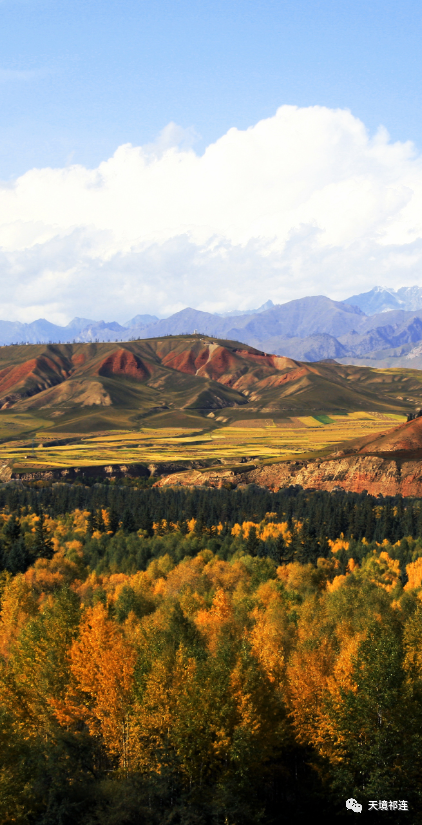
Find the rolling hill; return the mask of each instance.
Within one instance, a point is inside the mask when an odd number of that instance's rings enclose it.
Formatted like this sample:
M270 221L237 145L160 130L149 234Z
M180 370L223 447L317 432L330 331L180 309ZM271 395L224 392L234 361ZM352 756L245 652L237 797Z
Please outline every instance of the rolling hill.
M422 405L422 376L417 370L381 370L330 363L308 363L267 353L242 343L199 335L162 337L122 344L115 343L14 346L0 348L0 439L6 434L49 428L55 432L79 433L138 427L147 420L155 426L219 426L219 420L230 421L269 416L279 418L315 412L366 410L403 413Z

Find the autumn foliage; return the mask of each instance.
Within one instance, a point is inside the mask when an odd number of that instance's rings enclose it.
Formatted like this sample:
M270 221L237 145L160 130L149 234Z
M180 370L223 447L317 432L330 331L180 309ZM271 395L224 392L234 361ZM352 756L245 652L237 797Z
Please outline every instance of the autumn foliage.
M342 812L345 797L404 798L420 811L422 756L420 733L422 717L422 570L419 557L403 562L419 552L416 538L400 542L354 542L340 534L314 563L300 561L307 538L298 519L284 519L271 512L261 521L235 522L229 529L216 513L215 531L197 529L198 520L155 522L150 536L145 529L128 538L121 524L115 532L114 545L149 559L142 569L126 570L124 558L93 564L94 547L107 548L109 511L101 512L100 540L89 529L90 511L78 509L61 517L44 517L45 530L54 552L37 557L24 573L1 573L0 657L0 823L187 823L277 823L281 807L289 813L287 821L300 822L311 815L317 799L327 817ZM254 542L279 541L280 553L293 560L283 562L248 549L251 533ZM39 517L30 512L16 517L30 544ZM227 542L231 542L232 554L225 559ZM150 547L161 548L152 558Z

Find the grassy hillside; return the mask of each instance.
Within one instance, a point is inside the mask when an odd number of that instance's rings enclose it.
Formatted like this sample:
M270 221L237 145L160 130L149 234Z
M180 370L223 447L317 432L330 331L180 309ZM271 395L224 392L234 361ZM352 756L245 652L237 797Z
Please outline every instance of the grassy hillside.
M307 363L265 353L243 344L195 334L121 343L12 346L0 348L0 457L26 467L66 466L122 462L205 460L269 460L330 449L335 444L387 429L395 421L401 421L406 411L422 405L422 374L416 370L381 370L330 363Z

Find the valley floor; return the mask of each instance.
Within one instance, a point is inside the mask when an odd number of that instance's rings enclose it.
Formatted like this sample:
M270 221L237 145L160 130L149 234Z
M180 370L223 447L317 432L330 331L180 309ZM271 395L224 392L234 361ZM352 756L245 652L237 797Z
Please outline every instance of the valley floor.
M338 446L357 438L383 432L406 420L402 414L358 411L340 415L332 412L293 416L288 418L270 417L239 419L227 426L220 418L219 428L215 427L214 418L203 420L203 429L180 427L143 427L136 431L110 431L92 435L72 433L39 432L31 439L4 440L0 445L0 464L6 465L15 475L41 473L53 470L66 473L68 469L79 468L82 476L85 468L95 469L111 465L110 476L116 471L120 475L136 475L140 472L162 474L170 464L190 466L203 462L205 466L224 464L229 466L241 463L258 465L297 458L304 458L327 454Z

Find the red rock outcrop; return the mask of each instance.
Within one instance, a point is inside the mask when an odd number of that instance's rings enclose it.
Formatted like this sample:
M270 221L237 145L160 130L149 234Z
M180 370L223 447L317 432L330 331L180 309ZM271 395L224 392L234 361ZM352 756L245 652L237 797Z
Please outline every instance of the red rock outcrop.
M100 376L107 376L112 377L115 375L122 375L134 378L140 381L148 380L150 376L150 372L147 367L140 358L136 357L132 352L124 349L120 349L111 354L101 362L96 373Z
M6 408L22 399L56 385L66 379L69 374L65 362L58 359L53 359L43 355L26 361L16 366L8 366L0 371L0 407Z
M0 371L0 395L13 387L14 388L29 378L32 378L37 385L43 388L48 387L67 376L67 372L62 365L45 356L40 357L28 360L21 364L16 366L8 366Z
M221 486L228 482L235 486L252 483L275 491L293 485L299 485L304 488L331 491L341 489L351 492L361 492L365 490L372 495L393 496L399 494L406 496L422 496L422 461L406 461L378 456L350 456L342 458L319 461L297 462L284 462L253 469L243 473L226 470L213 469L205 472L191 471L168 476L157 482L157 486L181 485L186 486Z
M82 352L83 353L79 353L73 354L71 359L72 363L75 368L75 369L84 365L87 359L87 357L86 353Z
M344 458L307 462L301 466L290 462L257 469L248 473L248 482L278 490L282 487L293 485L299 485L305 488L332 491L339 488L346 491L360 493L365 490L372 495L393 496L399 494L406 496L422 496L422 460L407 461L379 456L349 456Z
M199 371L208 360L209 356L209 346L202 346L197 354L194 349L194 348L180 352L170 352L164 355L162 359L162 365L183 373L194 375Z

